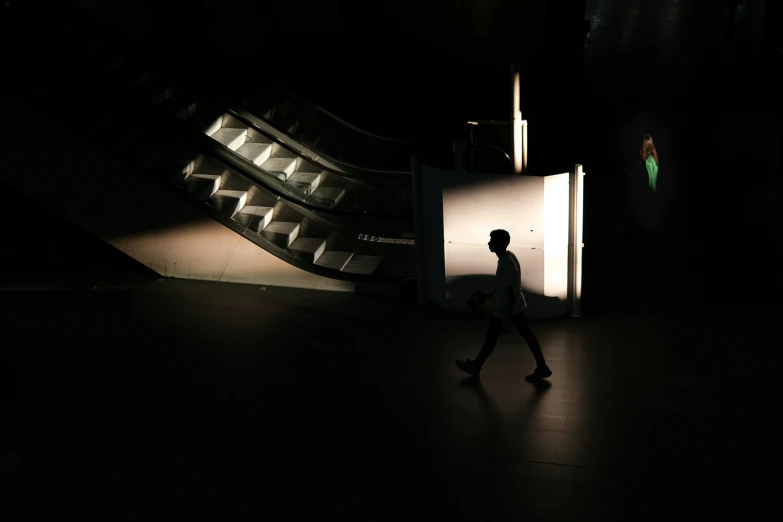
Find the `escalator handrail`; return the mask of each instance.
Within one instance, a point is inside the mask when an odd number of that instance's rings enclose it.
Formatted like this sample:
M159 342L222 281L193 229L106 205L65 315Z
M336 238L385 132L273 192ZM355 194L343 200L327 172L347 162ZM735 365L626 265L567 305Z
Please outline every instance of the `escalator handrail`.
M513 161L507 152L501 148L497 146L491 144L479 143L472 143L469 147L474 148L484 147L495 150L501 153L509 162L513 167Z
M269 185L270 181L274 182L279 180L256 165L245 161L240 161L237 153L223 146L213 139L205 134L188 127L185 123L175 118L166 118L152 107L142 107L140 103L132 101L138 110L143 111L163 125L174 128L185 135L187 141L195 144L201 153L218 161L242 177L254 184L259 184L266 190L294 205L302 207L315 212L339 216L348 216L383 219L407 220L412 219L413 213L400 214L364 212L321 207L300 199ZM269 176L270 180L264 179L264 175Z
M258 119L271 126L273 125L265 119L255 114L243 104L239 104L243 109L232 108L230 102L222 100L218 102L212 99L206 99L237 119L251 127L258 132L277 142L282 146L289 150L291 149L287 145L282 143L275 137L271 136L265 131L260 129ZM337 163L356 171L364 171L372 173L372 175L385 175L398 176L405 179L401 179L400 182L410 181L411 171L371 169L354 165L343 160L335 159L326 154L314 150L315 157L310 157L302 151L290 151L316 164L321 157L330 162ZM337 175L353 178L352 173L335 169L321 164L318 166ZM285 131L278 131L288 136L293 140L299 142L295 138ZM354 179L366 179L363 176Z
M359 166L341 159L337 159L320 151L311 148L286 130L281 129L272 122L256 113L244 103L231 102L212 92L208 96L203 87L197 94L202 99L214 105L280 145L291 152L303 158L336 175L361 180L367 180L367 176L362 176L361 173L365 173L369 176L392 176L401 178L398 182L409 182L411 175L410 170L388 170ZM269 132L260 128L261 123L269 126L298 144L302 148L312 153L293 149L289 144L283 142L275 136L271 136ZM148 60L155 64L158 70L167 69L166 64L160 61L155 54L138 53L137 49L127 49L129 53L142 54L144 60ZM337 166L324 165L323 161L319 162L321 158L325 161ZM347 170L340 169L339 166L345 166ZM385 180L391 182L396 181Z
M413 141L384 136L362 129L334 114L313 102L306 100L283 86L269 81L270 86L275 89L282 92L282 96L286 96L300 104L305 105L317 112L321 113L338 122L344 126L352 130L378 140L385 141L402 145L413 145Z

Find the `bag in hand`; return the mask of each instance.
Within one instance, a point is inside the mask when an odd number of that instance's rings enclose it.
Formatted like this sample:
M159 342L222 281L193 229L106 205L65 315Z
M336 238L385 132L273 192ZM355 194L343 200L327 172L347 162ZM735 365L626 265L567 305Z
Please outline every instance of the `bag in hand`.
M488 317L492 312L492 302L490 293L482 291L477 291L467 302L467 304L474 315L481 317Z

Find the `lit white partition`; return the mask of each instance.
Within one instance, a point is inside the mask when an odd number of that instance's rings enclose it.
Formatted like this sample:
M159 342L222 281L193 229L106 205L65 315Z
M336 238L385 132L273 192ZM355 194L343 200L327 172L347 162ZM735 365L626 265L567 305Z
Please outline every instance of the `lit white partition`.
M497 257L487 249L490 230L503 228L511 235L510 251L516 254L522 269L522 281L529 307L529 315L536 317L551 317L568 314L569 208L569 173L543 177L515 176L445 171L422 164L418 166L422 187L422 229L419 234L426 275L426 299L448 310L468 311L466 302L476 290L493 288Z
M569 173L544 177L544 220L545 224L544 245L544 272L545 276L544 289L545 295L556 297L564 302L567 300L568 286L569 222Z

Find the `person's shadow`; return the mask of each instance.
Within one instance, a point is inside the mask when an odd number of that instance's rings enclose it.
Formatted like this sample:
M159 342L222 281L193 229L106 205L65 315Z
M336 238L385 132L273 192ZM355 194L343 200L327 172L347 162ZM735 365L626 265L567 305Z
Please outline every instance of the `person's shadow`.
M481 382L480 376L469 376L460 378L457 384L461 387L475 390L483 401L489 401L486 395L486 392ZM551 382L545 379L530 382L531 386L533 386L536 394L539 395L552 387Z
M460 388L472 390L477 397L489 429L496 433L502 432L503 419L503 415L498 412L492 400L487 393L483 385L479 376L468 376L460 379L457 384ZM543 379L529 383L534 389L533 395L526 401L521 409L524 415L516 420L522 420L524 424L528 424L530 419L534 416L538 405L552 385L550 381Z

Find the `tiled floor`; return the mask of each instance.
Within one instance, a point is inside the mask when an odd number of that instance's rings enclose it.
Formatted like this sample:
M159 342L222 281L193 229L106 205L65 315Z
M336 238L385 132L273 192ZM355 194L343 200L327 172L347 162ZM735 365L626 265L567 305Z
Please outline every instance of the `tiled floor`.
M777 468L777 411L774 397L780 336L771 324L740 324L725 333L704 322L636 314L559 319L534 325L554 373L548 387L533 387L521 379L534 362L517 337L502 337L479 382L461 377L452 359L476 354L485 322L379 297L187 281L167 280L89 291L3 293L4 399L3 472L14 478L12 494L27 510L78 517L134 518L153 509L173 515L239 514L397 519L421 515L462 520L579 520L714 519L731 508L751 521L769 502L766 473ZM751 367L726 363L740 333L749 336L744 345L755 353Z

